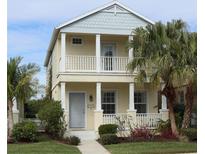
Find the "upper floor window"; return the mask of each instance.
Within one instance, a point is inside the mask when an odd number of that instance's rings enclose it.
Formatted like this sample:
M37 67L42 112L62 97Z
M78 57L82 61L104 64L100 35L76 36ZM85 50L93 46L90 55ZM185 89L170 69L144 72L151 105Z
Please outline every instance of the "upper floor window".
M137 113L146 113L147 111L147 105L146 96L146 92L135 92L134 95L134 104L135 108L137 111Z
M82 45L83 43L83 42L82 38L78 37L73 37L72 40L72 44L75 45Z

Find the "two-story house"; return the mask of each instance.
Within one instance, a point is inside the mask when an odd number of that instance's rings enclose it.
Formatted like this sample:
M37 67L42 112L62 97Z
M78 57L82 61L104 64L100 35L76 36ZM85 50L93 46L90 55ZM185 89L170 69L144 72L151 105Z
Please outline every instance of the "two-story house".
M48 71L46 72L51 72L52 96L55 100L60 100L65 113L66 121L68 125L67 132L68 135L75 135L86 138L95 138L100 124L117 123L116 116L123 117L132 116L138 126L145 125L151 127L155 127L157 122L160 118L167 119L168 113L166 100L163 96L160 112L157 107L158 103L158 89L152 87L149 82L144 83L144 86L139 87L135 86L134 78L137 72L131 74L126 67L129 62L133 57L133 50L127 48L127 42L133 39L132 32L135 28L149 24L153 24L153 22L120 3L121 2L113 1L112 2L67 22L55 28L54 29L45 60L45 65Z

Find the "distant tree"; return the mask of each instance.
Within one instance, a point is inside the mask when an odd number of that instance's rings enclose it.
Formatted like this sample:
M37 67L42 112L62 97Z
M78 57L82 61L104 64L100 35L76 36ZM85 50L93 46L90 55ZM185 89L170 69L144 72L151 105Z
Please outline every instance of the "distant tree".
M10 58L7 62L7 96L8 116L8 136L10 137L12 136L13 122L13 110L12 112L13 103L15 99L19 102L23 103L31 97L36 94L36 85L37 83L35 79L34 80L34 75L40 70L38 66L37 65L32 63L21 65L20 64L22 60L22 57L17 57L13 58Z

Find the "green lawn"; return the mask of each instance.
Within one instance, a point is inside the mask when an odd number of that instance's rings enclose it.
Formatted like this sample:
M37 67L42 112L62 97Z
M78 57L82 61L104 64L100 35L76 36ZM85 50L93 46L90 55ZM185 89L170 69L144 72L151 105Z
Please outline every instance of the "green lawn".
M196 152L197 150L197 144L195 143L191 143L173 142L136 142L134 143L126 143L120 144L106 145L105 147L113 154L168 154L179 153L192 152Z
M51 141L45 141L36 143L26 144L8 144L8 154L80 154L79 150L76 148L78 147L62 144L55 141L49 140Z

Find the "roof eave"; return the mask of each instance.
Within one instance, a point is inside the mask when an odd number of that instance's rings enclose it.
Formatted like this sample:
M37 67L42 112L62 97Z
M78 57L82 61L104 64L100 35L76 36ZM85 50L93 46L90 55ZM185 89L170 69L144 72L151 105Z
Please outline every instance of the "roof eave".
M54 28L51 39L49 45L47 52L47 54L44 62L44 66L47 67L49 62L49 59L52 53L53 48L56 40L58 36L58 34L60 30L56 28Z

